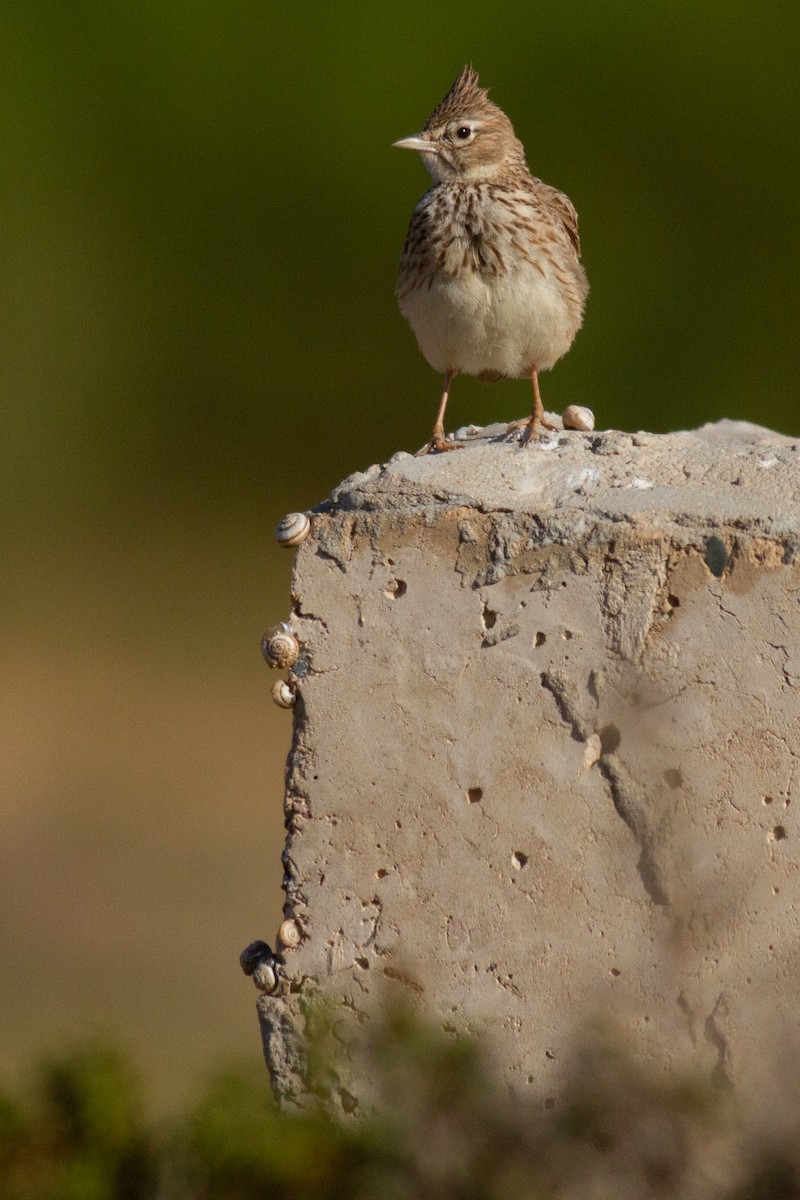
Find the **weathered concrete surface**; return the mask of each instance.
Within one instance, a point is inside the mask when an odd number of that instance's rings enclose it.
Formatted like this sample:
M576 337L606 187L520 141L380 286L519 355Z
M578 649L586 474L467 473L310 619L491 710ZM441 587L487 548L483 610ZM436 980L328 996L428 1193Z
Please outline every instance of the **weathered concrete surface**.
M482 1033L512 1086L549 1091L580 1020L608 1008L645 1055L736 1080L764 1078L798 1027L800 876L800 571L800 443L753 427L724 422L695 432L668 435L568 432L523 450L488 429L459 452L421 459L403 455L344 482L297 553L291 621L304 648L293 674L299 693L287 779L286 911L303 934L297 948L284 948L280 992L259 1001L267 1060L278 1092L288 1102L302 1097L302 997L322 986L354 1020L382 995L401 992L444 1025ZM351 1107L367 1088L356 1071L343 1090Z

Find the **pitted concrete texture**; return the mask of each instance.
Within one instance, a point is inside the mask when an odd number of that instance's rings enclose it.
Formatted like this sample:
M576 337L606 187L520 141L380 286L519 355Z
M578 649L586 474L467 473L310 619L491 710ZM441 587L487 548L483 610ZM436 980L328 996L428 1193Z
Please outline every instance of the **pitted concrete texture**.
M280 991L259 1001L266 1057L284 1101L302 1101L303 998L323 989L343 1018L356 1022L379 999L401 994L444 1027L481 1034L512 1087L557 1095L557 1077L576 1028L598 1011L610 1012L643 1055L735 1082L764 1078L797 1031L800 976L800 443L751 425L725 423L672 435L559 432L525 449L502 438L503 427L464 434L465 449L433 457L400 456L345 481L313 517L311 535L296 554L291 621L303 648L293 673L299 694L287 778L286 912L303 934L296 949L283 948ZM341 1085L349 1112L369 1091L356 1071Z

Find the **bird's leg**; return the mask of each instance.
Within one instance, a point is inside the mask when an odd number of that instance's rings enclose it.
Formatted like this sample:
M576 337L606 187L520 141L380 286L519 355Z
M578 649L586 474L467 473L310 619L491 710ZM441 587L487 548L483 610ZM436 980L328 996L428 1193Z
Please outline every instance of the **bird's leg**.
M423 454L444 452L463 448L462 444L446 440L444 429L444 417L449 395L450 386L456 372L450 369L446 374L444 387L431 440L427 446L418 453Z
M535 367L531 370L531 376L534 398L533 409L530 418L510 423L509 430L524 429L519 443L524 446L537 437L540 429L554 430L558 428L544 419L544 410L538 383L538 373Z

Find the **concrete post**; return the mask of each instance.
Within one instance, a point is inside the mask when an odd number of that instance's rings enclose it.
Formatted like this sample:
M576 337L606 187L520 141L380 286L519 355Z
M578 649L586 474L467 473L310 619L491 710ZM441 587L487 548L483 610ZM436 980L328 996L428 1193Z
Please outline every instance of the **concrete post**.
M499 439L504 427L464 431L464 450L422 459L404 454L345 481L311 518L311 534L296 553L290 626L301 648L288 680L297 697L287 777L286 914L270 993L258 1001L266 1055L277 1093L287 1102L303 1102L303 997L324 989L344 1016L358 1020L381 995L402 994L443 1027L479 1033L512 1088L557 1089L556 1076L576 1026L599 1010L610 1011L642 1055L735 1081L769 1071L775 1031L797 1028L800 891L800 443L754 426L722 422L697 431L665 435L563 431L527 449ZM355 1071L340 1093L349 1112L368 1090Z

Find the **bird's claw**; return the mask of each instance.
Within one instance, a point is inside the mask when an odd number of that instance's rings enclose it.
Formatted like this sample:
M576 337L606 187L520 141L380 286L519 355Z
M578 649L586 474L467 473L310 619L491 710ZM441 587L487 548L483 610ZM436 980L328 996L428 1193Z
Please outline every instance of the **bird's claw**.
M518 435L513 439L518 441L520 446L525 446L538 439L542 431L558 431L558 427L542 418L534 422L527 418L510 422L507 428L507 435L511 436Z
M416 456L422 456L430 454L436 454L463 449L465 445L440 437L434 436L429 443L418 451Z

